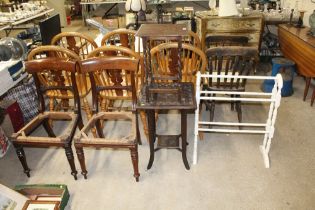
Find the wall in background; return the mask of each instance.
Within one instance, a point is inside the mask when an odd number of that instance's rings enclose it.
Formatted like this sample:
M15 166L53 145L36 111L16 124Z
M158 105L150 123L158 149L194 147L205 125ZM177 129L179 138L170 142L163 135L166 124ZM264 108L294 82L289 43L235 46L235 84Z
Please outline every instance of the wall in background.
M60 17L61 26L66 26L66 17L65 4L65 0L47 0L47 3L48 7L53 8L54 8L56 13L59 13Z

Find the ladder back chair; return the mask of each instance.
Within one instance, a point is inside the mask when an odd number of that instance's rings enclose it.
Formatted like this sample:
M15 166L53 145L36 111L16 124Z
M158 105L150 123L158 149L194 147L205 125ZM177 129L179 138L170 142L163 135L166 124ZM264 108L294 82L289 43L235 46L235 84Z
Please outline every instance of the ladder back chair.
M249 75L254 72L255 62L256 57L258 52L256 47L252 47L225 46L223 47L216 47L207 49L206 53L208 60L208 70L210 75L228 75L245 76ZM233 79L223 78L225 79L219 78L209 78L205 84L203 88L207 90L216 91L220 94L219 91L225 91L244 92L246 84L246 79ZM242 121L242 117L241 102L237 100L235 103L231 103L231 108L233 111L235 106L238 115L238 119L240 123ZM213 100L208 103L205 103L208 110L210 110L210 121L213 121L214 117L215 101ZM240 97L239 93L234 95L231 95L231 97Z
M34 49L29 53L28 57L28 61L30 61L45 58L52 58L52 57L64 59L71 61L76 61L80 60L79 56L72 51L69 50L58 46L45 45L47 46L41 46ZM69 92L66 92L58 90L49 90L44 93L48 96L49 100L49 107L50 111L58 110L55 106L55 100L60 100L60 104L58 101L58 106L65 109L66 111L69 107L69 99L73 99L73 94ZM47 83L48 81L44 74L40 74L39 78L42 83ZM84 87L84 85L80 85L84 83L85 82L77 78L77 86L82 87Z
M101 42L101 46L109 45L113 45L125 47L133 50L134 51L139 51L140 42L137 43L139 43L138 46L135 46L135 42L136 38L135 36L136 32L135 30L120 28L122 29L117 29L109 32L104 35Z
M75 166L73 152L71 146L73 137L77 127L83 128L83 125L80 112L80 102L77 88L75 75L77 62L70 61L66 58L47 57L45 58L28 61L25 64L25 68L28 73L32 74L35 82L39 101L40 112L38 116L37 116L16 133L12 134L12 141L19 159L27 176L30 177L30 170L27 163L23 147L48 147L52 146L57 147L63 147L71 169L71 173L77 180L77 172ZM74 107L73 111L60 112L54 111L45 111L45 102L44 95L48 92L55 92L64 93L67 95L72 95ZM49 124L49 120L59 121L64 129L60 132L55 132ZM48 135L49 136L34 134L33 132L42 124Z
M82 61L82 72L89 74L92 86L93 110L94 115L87 124L81 131L79 135L75 137L75 146L78 158L79 159L82 171L82 175L87 179L87 172L85 164L85 159L83 151L83 147L90 147L101 148L105 147L114 148L128 148L131 153L131 157L134 170L134 176L137 182L140 175L138 169L138 146L137 123L135 113L123 111L117 112L104 112L99 110L99 103L98 101L103 92L112 92L112 94L123 99L127 96L131 98L132 110L135 110L136 101L135 76L138 69L139 59L124 57L95 57ZM112 139L105 136L100 122L104 120L109 121L127 120L131 121L131 130L130 135L122 138L118 138ZM90 129L95 126L96 128L98 136L97 138L92 138L88 136ZM118 85L115 81L121 81ZM128 94L124 94L124 92L128 92ZM120 130L119 133L123 131Z

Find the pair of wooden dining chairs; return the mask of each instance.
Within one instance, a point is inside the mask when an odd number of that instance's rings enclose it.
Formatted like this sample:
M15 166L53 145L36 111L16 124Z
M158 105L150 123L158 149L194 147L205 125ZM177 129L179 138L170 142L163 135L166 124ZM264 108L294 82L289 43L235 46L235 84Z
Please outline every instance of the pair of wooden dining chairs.
M103 147L116 148L129 148L134 170L134 176L137 182L140 176L138 168L138 151L137 149L140 138L135 107L136 99L135 76L138 69L139 59L135 58L114 56L100 57L96 55L110 51L116 51L128 53L129 49L121 47L105 47L92 51L90 57L84 60L75 59L75 53L67 49L56 46L43 46L37 48L30 52L28 61L25 64L26 71L33 75L35 82L40 105L40 114L31 121L20 130L12 135L12 140L19 158L26 174L30 177L30 170L26 161L24 147L48 147L55 146L64 148L71 169L71 173L77 180L77 175L72 148L73 139L75 139L74 144L81 167L83 176L87 179L87 173L83 151L83 147L90 147L99 148ZM91 118L85 126L83 124L80 106L79 85L85 78L81 80L82 75L88 75L92 92L92 99L93 105ZM100 110L100 101L103 95L112 95L121 96L121 99L131 99L130 111L115 111L109 112ZM131 125L130 135L114 139L108 138L104 135L103 130L104 122L113 121L119 121L117 120L129 121ZM60 100L67 100L67 107L62 111L46 110L45 96L53 97L58 96ZM42 124L48 135L39 135L38 132L33 132ZM96 128L97 137L92 137L88 132ZM76 137L75 133L78 126L80 131ZM49 123L52 119L54 122L54 127Z

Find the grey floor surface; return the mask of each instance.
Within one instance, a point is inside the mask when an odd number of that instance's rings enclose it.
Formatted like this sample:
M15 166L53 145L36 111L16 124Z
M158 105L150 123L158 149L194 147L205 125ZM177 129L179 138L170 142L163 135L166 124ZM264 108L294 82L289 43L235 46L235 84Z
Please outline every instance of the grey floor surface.
M180 152L173 150L161 150L157 152L155 162L150 170L145 169L149 158L149 148L140 124L143 143L139 148L139 156L140 182L136 183L132 175L133 171L129 152L125 150L113 150L107 149L101 150L85 149L86 162L89 173L86 181L80 174L76 182L70 174L70 169L63 150L54 148L46 149L25 149L29 166L32 170L31 177L27 179L12 146L4 158L0 159L0 182L10 187L20 184L62 183L67 185L71 196L67 206L67 210L94 210L103 209L124 210L128 209L147 210L175 210L196 209L200 210L213 209L257 209L261 210L300 209L315 209L315 158L314 154L315 146L314 132L315 124L315 107L310 107L310 95L304 103L302 97L304 86L304 80L300 77L294 77L294 95L282 99L277 119L275 135L273 139L270 153L271 163L271 169L265 169L259 147L263 140L263 135L217 134L206 134L203 141L199 141L199 160L197 165L192 165L193 127L194 115L190 113L188 121L188 139L189 143L187 155L191 166L191 170L186 170L182 161ZM170 133L179 130L179 116L173 112L168 115L160 114L158 124L158 132ZM264 121L267 108L264 104L250 105L245 104L243 108L244 120L257 121ZM218 105L216 109L215 119L236 119L236 113L231 111L228 105ZM75 155L76 167L80 173L79 163ZM209 114L204 111L203 118ZM57 124L54 129L59 129Z

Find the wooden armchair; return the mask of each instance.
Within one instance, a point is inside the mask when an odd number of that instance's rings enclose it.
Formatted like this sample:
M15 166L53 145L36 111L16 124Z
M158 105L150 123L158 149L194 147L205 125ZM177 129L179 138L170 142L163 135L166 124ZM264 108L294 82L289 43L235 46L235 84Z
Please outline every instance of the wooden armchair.
M12 134L12 141L19 159L27 176L30 177L30 170L27 163L23 147L48 147L52 146L57 147L63 147L71 169L71 173L77 180L77 172L75 166L72 148L71 147L73 137L77 126L83 129L83 125L80 112L80 102L77 88L76 87L76 82L75 75L77 63L64 58L48 57L49 58L38 59L25 62L25 70L32 75L35 81L38 96L40 104L40 114L32 120L25 126L16 133ZM73 111L62 112L50 111L45 111L44 93L50 95L53 93L60 94L71 95L73 100L74 107ZM57 135L48 122L49 120L60 121L65 129ZM32 133L37 129L41 125L43 125L49 137L42 135L39 136ZM60 51L70 53L72 52Z
M167 43L161 44L155 47L150 51L151 57L151 62L152 70L153 74L156 74L164 76L170 76L178 74L179 61L178 60L178 43L174 42L170 42L172 43ZM192 45L183 43L182 46L182 50L180 56L181 68L182 66L181 73L182 77L181 82L189 82L196 83L196 73L199 71L204 74L205 70L207 61L204 52L198 48Z
M82 171L82 175L87 179L87 172L85 164L85 159L83 151L83 147L90 147L101 148L105 147L116 148L126 148L130 149L134 172L134 176L138 182L140 175L138 169L138 154L137 145L138 141L136 116L133 113L124 111L116 112L107 112L99 111L99 104L98 100L103 96L105 91L108 96L114 95L116 98L127 99L125 98L131 99L131 103L132 110L135 110L136 100L135 77L138 67L139 59L124 57L94 57L89 59L82 61L82 72L89 74L92 86L93 110L94 114L85 127L81 131L79 135L75 137L75 146ZM122 138L117 138L113 139L105 138L101 124L102 120L106 120L106 124L110 121L126 120L131 121L131 131L130 135ZM89 130L94 127L95 125L98 134L98 138L92 138L88 136ZM119 84L115 83L119 80Z
M208 68L209 74L216 75L248 75L253 73L255 65L254 65L256 56L258 52L255 47L248 47L227 46L223 47L216 47L207 49L206 53L208 60ZM210 78L205 85L204 83L204 88L208 90L215 91L224 91L232 91L237 93L231 97L240 97L237 92L245 92L246 79L236 79L238 80L230 79ZM231 109L234 110L234 105L238 114L238 119L240 123L242 121L242 117L241 102L237 100L235 103L231 103ZM215 102L213 99L210 103L206 103L207 108L210 110L210 121L213 121L214 116Z
M70 50L75 53L80 60L86 59L88 56L88 54L98 47L94 40L90 37L81 33L77 32L63 32L53 37L51 44L54 45ZM87 98L88 93L89 94L91 87L90 82L87 75L81 74L77 73L79 74L76 74L77 80L78 89L80 98L82 102L84 111L86 112L87 119L91 119L90 118L92 114Z
M113 45L125 47L134 50L132 51L136 51L136 49L139 53L139 48L136 48L135 43L135 39L136 30L126 29L120 28L122 29L117 29L107 33L107 34L104 35L101 42L101 46L109 45ZM137 46L138 47L141 45Z
M51 42L52 45L57 45L64 48L68 49L72 51L79 56L81 60L86 59L89 53L98 47L95 41L90 37L84 34L77 32L63 32L54 36Z
M200 39L198 35L192 31L189 30L188 32L188 36L187 37L183 37L184 44L185 43L190 44L200 49L201 49L201 43Z

